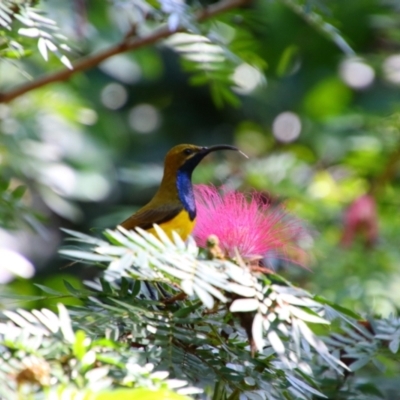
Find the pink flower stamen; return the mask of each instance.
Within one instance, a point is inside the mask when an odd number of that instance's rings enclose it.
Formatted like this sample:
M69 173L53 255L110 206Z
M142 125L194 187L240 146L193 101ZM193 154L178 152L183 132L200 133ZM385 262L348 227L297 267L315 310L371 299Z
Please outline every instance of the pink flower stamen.
M301 264L304 260L304 252L299 246L297 242L300 236L304 231L303 227L286 213L281 206L272 206L265 201L265 194L254 192L247 195L241 192L205 185L195 185L194 189L196 202L197 214L194 236L197 243L200 247L206 247L207 241L211 234L218 236L220 249L229 257L234 257L237 250L244 259L254 259L267 257L271 255Z

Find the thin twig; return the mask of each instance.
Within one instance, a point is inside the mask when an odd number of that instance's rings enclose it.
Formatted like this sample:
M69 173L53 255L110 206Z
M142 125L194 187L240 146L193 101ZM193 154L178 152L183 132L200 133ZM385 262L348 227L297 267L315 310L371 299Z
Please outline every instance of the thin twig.
M0 93L0 103L7 103L26 93L54 82L61 82L66 80L76 73L89 69L96 66L105 60L115 55L134 50L153 44L172 35L178 31L184 31L184 28L179 28L176 30L170 30L168 26L163 26L146 36L137 38L125 37L123 41L99 53L77 60L73 65L73 69L65 69L45 75L9 91L4 93ZM211 18L217 15L250 3L252 0L224 0L220 2L209 6L198 12L195 17L196 22L201 22Z

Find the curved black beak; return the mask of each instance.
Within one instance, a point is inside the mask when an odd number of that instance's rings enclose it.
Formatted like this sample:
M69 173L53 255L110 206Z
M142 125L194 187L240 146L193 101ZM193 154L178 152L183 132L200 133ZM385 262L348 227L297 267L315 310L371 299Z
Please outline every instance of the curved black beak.
M243 155L247 158L247 156L237 148L233 146L229 145L213 145L215 146L207 147L203 147L194 155L186 161L180 169L181 170L185 171L191 175L194 169L205 156L212 152L220 150L232 150L237 151Z
M203 147L198 154L201 154L203 157L212 152L220 150L232 150L236 151L240 153L247 158L248 158L248 156L237 148L237 147L229 145L213 145L215 146L207 147Z

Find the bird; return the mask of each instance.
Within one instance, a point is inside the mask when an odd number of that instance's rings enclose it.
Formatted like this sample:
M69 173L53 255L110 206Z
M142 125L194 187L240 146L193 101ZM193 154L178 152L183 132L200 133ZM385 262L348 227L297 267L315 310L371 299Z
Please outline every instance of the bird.
M167 154L164 161L164 171L161 183L154 197L144 206L135 213L120 224L125 230L133 230L138 227L158 236L152 224L158 224L170 239L174 238L172 232L174 231L184 240L186 240L194 228L196 219L196 207L192 183L191 179L193 171L205 156L212 152L222 150L232 150L237 151L243 154L238 148L230 145L216 145L209 147L203 147L190 144L181 144L172 148Z

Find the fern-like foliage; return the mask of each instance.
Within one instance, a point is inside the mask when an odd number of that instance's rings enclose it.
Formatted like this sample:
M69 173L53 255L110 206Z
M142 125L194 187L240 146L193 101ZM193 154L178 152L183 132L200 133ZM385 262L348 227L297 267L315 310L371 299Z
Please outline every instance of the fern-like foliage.
M63 393L64 398L87 395L93 392L101 392L111 387L146 388L167 390L176 389L176 393L196 393L202 390L187 387L187 381L167 380L168 372L153 371L154 365L147 362L145 353L138 350L133 350L123 343L117 342L104 334L97 338L87 336L83 330L74 330L70 315L63 305L59 305L58 314L46 309L29 312L21 309L14 311L5 311L4 316L8 318L8 322L0 323L0 383L0 399L15 399L18 394L32 398L44 398L43 388L47 391L47 398ZM125 392L133 398L140 398L140 396L135 397L135 391ZM175 396L177 400L184 400L185 397Z
M190 74L190 84L197 86L207 84L210 88L211 94L215 104L220 108L226 103L237 107L240 103L236 93L248 92L254 89L264 81L262 71L266 66L265 60L258 56L259 43L248 29L242 27L232 21L233 16L228 15L219 21L205 24L201 28L201 35L198 27L193 33L178 33L172 36L168 42L171 47L181 55L181 61L183 69ZM240 77L241 70L244 76Z
M262 55L263 47L268 46L259 36L268 22L268 16L263 2L254 2L246 9L238 9L225 13L210 21L198 21L199 4L177 0L160 0L156 2L140 2L129 0L115 2L124 12L139 35L144 35L154 28L154 21L166 25L173 35L167 40L166 44L177 52L181 57L182 68L189 73L189 80L191 84L196 86L207 85L216 106L221 107L226 104L237 106L241 103L237 94L249 93L265 82L264 71L268 66ZM288 8L301 17L323 35L332 41L346 53L351 54L352 50L343 37L327 16L327 8L318 1L281 0Z
M43 399L44 388L49 394L62 390L99 393L119 387L169 389L190 384L177 391L181 394L192 394L213 387L214 396L223 399L239 396L244 399L310 399L327 397L335 386L334 394L340 398L371 399L379 391L352 374L371 362L379 367L377 354L397 354L400 340L399 319L363 321L354 313L294 286L277 275L262 275L241 261L239 254L236 260L214 259L196 246L192 239L185 243L177 236L173 242L157 226L158 238L145 231L107 230L104 240L68 230L76 244L61 252L70 258L106 268L99 280L86 282L87 289L78 290L65 281L69 294L85 301L85 305L66 309L60 304L58 314L46 309L29 312L21 309L4 312L0 328L0 397L12 399L17 390ZM42 290L54 299L66 295L42 286ZM173 380L164 380L169 374Z
M37 6L38 2L30 0L21 1L11 0L5 0L0 3L0 25L2 28L0 35L0 58L8 60L18 59L30 54L32 51L31 43L35 42L38 50L44 59L48 61L49 52L54 54L66 67L72 68L71 64L65 53L71 50L66 43L66 38L60 34L56 23L45 15Z
M168 24L173 32L179 27L184 29L186 33L177 33L168 40L168 45L180 54L183 69L190 74L190 83L196 86L208 84L215 106L222 107L225 103L236 107L241 103L237 94L246 94L252 91L265 82L263 73L268 65L260 55L264 46L269 45L257 36L264 30L257 28L268 24L268 17L263 2L251 4L251 9L243 10L237 10L227 13L215 20L200 25L193 22L193 18L187 17L187 11L191 9L182 1L161 0L162 10L168 13ZM339 31L329 19L327 8L321 1L315 1L281 0L287 7L302 18L319 32L333 42L346 54L353 54L353 51Z
M33 212L21 201L26 191L26 186L20 185L14 188L10 188L10 181L5 179L4 180L0 178L0 219L2 222L2 227L8 229L15 229L20 223L27 223L31 225L35 225L36 220Z
M354 55L354 51L347 42L345 38L329 19L330 14L327 1L321 0L308 0L304 1L292 0L279 0L291 10L302 18L315 29L331 41L336 44L336 46L342 50L344 54L350 55Z
M177 235L172 243L158 227L159 239L145 231L132 232L120 229L107 231L105 240L70 231L73 240L81 245L62 250L63 254L73 259L107 268L98 281L86 282L88 289L79 291L66 282L66 286L72 296L85 300L85 306L70 308L69 317L62 307L59 317L47 310L28 312L21 310L4 313L9 321L0 325L3 349L1 358L5 361L17 357L16 365L8 363L0 381L15 377L5 387L18 383L17 376L26 368L24 363L32 355L41 356L44 363L55 363L49 370L58 372L54 377L51 372L46 384L53 388L62 385L74 388L86 387L89 383L85 377L94 366L107 367L102 377L110 388L126 383L136 386L125 377L128 373L124 365L135 364L140 371L149 361L157 370L168 371L172 378L184 379L192 385L204 389L214 387L214 394L226 398L237 395L245 399L308 399L325 396L333 379L338 389L344 393L355 393L354 398L365 398L362 386L356 377L346 380L346 376L374 359L372 355L389 347L394 354L398 351L398 319L379 321L374 328L366 328L357 315L292 285L277 275L259 275L239 259L225 260L211 259L190 240L184 244ZM54 298L65 295L42 287ZM332 327L337 320L341 323L340 330ZM82 356L91 360L83 363ZM78 336L81 344L76 346Z
M262 30L257 28L268 23L269 16L265 14L264 3L252 3L248 8L222 13L215 19L203 21L207 11L197 3L192 3L181 0L161 0L157 2L140 0L113 0L113 8L107 11L118 13L118 20L125 28L124 33L126 42L135 37L143 37L165 26L171 31L170 40L166 43L181 55L183 69L190 74L190 82L194 85L208 85L215 104L221 108L225 103L237 107L240 102L237 94L249 93L265 82L263 72L268 65L260 53L266 45L258 36ZM19 1L15 0L5 0L0 3L0 24L3 28L0 34L0 57L10 62L33 52L32 43L36 44L38 50L44 59L48 61L49 53L53 53L67 68L73 68L66 54L70 50L66 43L66 38L60 34L56 23L44 15L39 8L39 2L30 0ZM317 30L334 42L347 54L353 52L346 41L327 16L321 1L280 0Z

